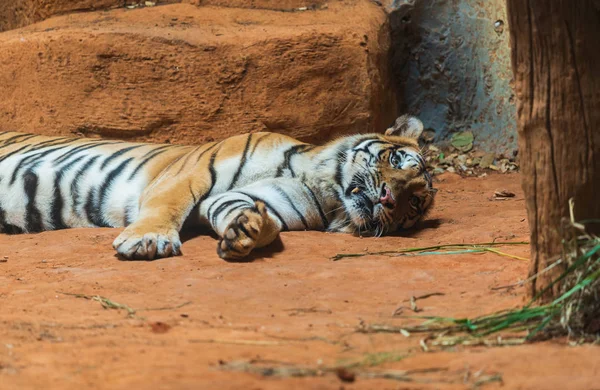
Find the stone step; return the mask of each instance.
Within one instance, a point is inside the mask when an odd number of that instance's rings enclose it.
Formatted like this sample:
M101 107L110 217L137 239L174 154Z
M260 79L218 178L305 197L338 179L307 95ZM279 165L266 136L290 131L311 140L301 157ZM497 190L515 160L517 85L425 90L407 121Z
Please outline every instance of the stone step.
M0 130L28 131L52 135L76 135L111 137L179 143L197 143L253 131L276 131L309 141L322 141L340 134L381 130L394 120L395 112L394 92L390 90L388 66L389 33L384 10L370 0L332 2L316 10L289 12L176 4L130 10L125 8L60 16L20 29L0 33Z

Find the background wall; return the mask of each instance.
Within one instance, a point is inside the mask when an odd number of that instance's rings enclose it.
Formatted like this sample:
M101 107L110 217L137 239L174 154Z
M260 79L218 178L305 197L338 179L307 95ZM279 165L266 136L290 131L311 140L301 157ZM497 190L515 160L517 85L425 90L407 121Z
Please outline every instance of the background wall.
M456 132L471 130L475 137L473 150L513 158L516 153L516 126L505 0L34 0L0 1L0 70L0 129L43 133L132 138L142 140L194 143L250 131L269 130L319 142L344 133L383 131L399 111L420 115L428 130L428 136L444 146Z
M437 142L446 143L455 132L471 129L475 137L474 148L511 157L517 154L516 115L510 60L509 36L506 18L505 0L393 0L386 6L389 12L392 32L392 64L398 91L401 96L399 110L412 112L419 115Z

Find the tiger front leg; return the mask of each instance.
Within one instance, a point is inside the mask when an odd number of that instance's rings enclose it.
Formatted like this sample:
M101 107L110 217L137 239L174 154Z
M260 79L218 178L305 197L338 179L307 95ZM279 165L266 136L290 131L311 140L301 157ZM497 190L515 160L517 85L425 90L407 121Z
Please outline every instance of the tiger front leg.
M253 249L263 247L273 242L281 231L298 230L326 230L328 223L321 201L308 186L298 179L273 178L258 181L248 186L220 194L209 198L202 202L199 209L200 217L204 224L209 225L220 237L217 249L217 253L221 258L229 260L240 260L250 254Z
M240 260L249 255L254 248L259 248L269 244L277 237L280 228L274 220L269 216L264 203L260 201L256 201L253 207L237 210L231 214L234 216L224 229L217 247L217 252L220 257L226 260Z
M159 192L152 195L142 203L138 219L124 230L113 242L113 247L122 258L130 260L149 260L179 255L181 254L181 244L179 233L184 220L194 205L193 197L182 194L178 196L165 194Z
M158 221L151 223L146 221L142 223L135 223L127 227L113 242L113 247L120 256L128 260L150 260L167 257L181 255L181 243L179 235L179 229L173 224L165 224Z
M113 242L113 247L122 258L129 259L152 260L181 254L181 243L179 233L187 216L196 204L211 191L215 180L210 173L215 153L210 154L211 149L210 145L195 150L164 170L146 189L140 202L139 217L121 233Z

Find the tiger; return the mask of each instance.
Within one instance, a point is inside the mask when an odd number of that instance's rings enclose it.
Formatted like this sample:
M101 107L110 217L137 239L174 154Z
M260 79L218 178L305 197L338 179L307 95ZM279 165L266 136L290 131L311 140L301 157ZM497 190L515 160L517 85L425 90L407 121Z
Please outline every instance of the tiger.
M310 230L347 233L364 236L378 236L414 226L431 208L436 190L419 149L418 139L423 130L423 123L414 116L402 115L383 133L359 134L340 137L319 146L303 142L279 133L255 132L195 146L167 144L136 143L98 138L53 137L15 132L0 132L0 233L29 233L79 227L125 227L112 243L118 257L124 260L153 260L182 254L181 231L184 226L212 229L218 237L217 256L229 261L244 260L254 249L267 246L277 238L280 232Z

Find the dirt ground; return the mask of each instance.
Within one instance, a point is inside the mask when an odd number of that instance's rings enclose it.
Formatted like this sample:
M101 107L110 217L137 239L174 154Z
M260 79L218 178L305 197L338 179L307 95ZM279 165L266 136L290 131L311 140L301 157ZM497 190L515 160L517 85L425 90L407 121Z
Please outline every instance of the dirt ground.
M5 256L9 260L0 264L0 389L44 388L49 389L143 389L231 388L256 389L297 388L395 389L399 388L450 389L458 388L581 389L599 388L600 358L598 347L588 345L571 347L564 340L512 347L462 347L424 352L419 344L424 335L366 334L354 332L360 322L397 325L415 321L391 316L410 297L433 293L444 293L417 302L422 315L474 316L524 303L524 288L491 290L518 281L527 274L527 262L489 254L400 257L373 256L333 261L329 258L338 253L351 253L440 244L529 239L519 174L464 179L452 174L440 175L438 201L434 212L419 230L403 237L365 238L314 232L282 233L280 246L263 251L252 263L228 263L216 257L214 237L198 236L184 242L184 256L149 262L127 262L116 259L110 244L119 230L103 229L79 229L18 236L0 236L0 259ZM334 373L313 377L268 377L226 368L252 361L275 367L297 366L315 369L368 358L385 351L393 361L365 369L372 373L384 370L409 370L406 381L357 377L355 383L344 383ZM136 310L103 308L101 302L72 294L98 295ZM515 191L517 197L502 201L489 200L496 189ZM503 248L508 253L528 257L527 245Z

